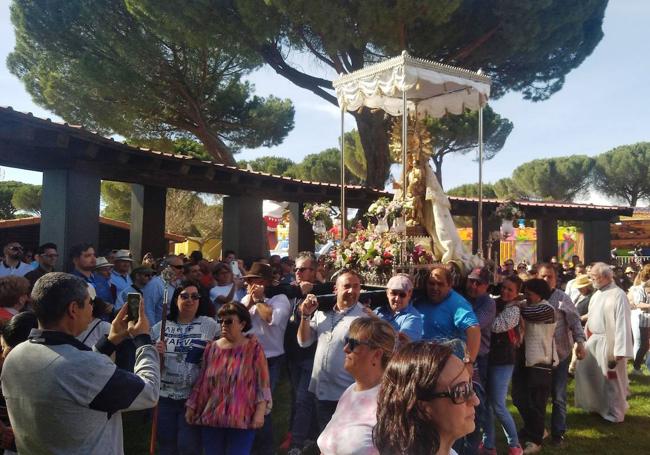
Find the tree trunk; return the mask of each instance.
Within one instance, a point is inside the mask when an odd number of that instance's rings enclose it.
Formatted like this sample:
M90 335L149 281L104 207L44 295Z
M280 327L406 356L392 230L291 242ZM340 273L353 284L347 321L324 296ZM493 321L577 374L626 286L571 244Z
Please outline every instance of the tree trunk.
M388 133L390 126L390 121L385 118L383 111L372 112L365 107L360 113L352 113L356 121L367 164L366 186L378 189L384 189L387 180L389 175L391 162L389 154L389 137Z
M439 153L432 156L432 160L434 164L435 170L435 174L440 186L444 188L442 185L442 167L444 155Z
M207 152L212 156L217 163L219 163L231 166L236 166L236 163L231 152L230 151L227 146L217 135L206 128L199 127L193 132L201 141L205 147Z

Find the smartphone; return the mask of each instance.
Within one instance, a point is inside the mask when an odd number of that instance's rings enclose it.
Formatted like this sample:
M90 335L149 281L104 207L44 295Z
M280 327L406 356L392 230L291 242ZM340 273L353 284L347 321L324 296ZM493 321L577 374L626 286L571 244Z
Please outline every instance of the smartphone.
M138 293L127 293L127 312L129 321L138 321L139 317L139 308L141 299L141 295Z
M235 277L241 277L242 275L240 270L238 266L238 262L235 260L234 260L230 262L232 272Z

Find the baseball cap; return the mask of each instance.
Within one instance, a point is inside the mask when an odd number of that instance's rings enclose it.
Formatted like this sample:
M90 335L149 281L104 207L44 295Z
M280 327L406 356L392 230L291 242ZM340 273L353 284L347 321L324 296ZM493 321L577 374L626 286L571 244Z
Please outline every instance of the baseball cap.
M490 282L490 273L488 269L484 267L480 268L474 268L468 276L467 278L472 280L476 280L482 283L486 284Z
M387 289L392 290L399 290L403 292L408 292L413 289L413 285L409 277L402 274L391 277L386 286Z

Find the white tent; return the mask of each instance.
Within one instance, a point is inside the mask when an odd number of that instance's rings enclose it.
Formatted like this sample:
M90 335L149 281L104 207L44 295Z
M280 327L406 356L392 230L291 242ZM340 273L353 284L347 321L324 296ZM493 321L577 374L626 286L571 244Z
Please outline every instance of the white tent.
M404 51L399 56L340 77L333 82L341 111L341 138L344 134L344 111L356 111L364 107L372 109L381 109L390 115L403 117L402 136L402 182L406 182L407 126L408 117L404 112L420 116L427 115L438 118L448 114L462 114L465 109L479 110L479 187L482 183L482 163L483 147L482 108L489 100L491 79L480 73L414 57ZM341 208L342 224L345 227L345 188L344 141L341 139ZM482 194L479 194L478 231L482 233Z

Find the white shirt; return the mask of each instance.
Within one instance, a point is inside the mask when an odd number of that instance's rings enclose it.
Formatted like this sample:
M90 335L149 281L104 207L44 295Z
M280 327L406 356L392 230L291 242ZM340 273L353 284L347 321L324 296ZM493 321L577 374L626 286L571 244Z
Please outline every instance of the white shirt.
M8 267L4 261L0 261L0 277L11 276L23 276L32 270L31 265L21 262L15 267Z
M322 455L376 455L380 454L373 444L372 432L376 422L377 398L380 386L378 385L370 389L362 391L356 391L356 382L345 390L337 405L336 410L327 426L320 435L317 442Z
M329 311L325 312L317 310L310 321L311 335L309 339L302 342L298 338L298 344L302 347L310 346L318 339L309 391L315 394L318 400L338 401L343 393L354 381L352 377L344 368L345 354L343 350L345 343L344 339L348 334L350 325L354 319L366 316L363 305L358 303L343 312Z
M265 303L269 305L272 309L272 315L270 323L262 319L257 310L257 306L253 305L249 310L252 322L252 328L248 333L253 334L257 337L264 351L265 356L268 358L276 357L284 354L284 337L289 318L291 311L291 305L286 295L279 294L265 300ZM250 295L246 295L242 300L243 304L248 306Z

